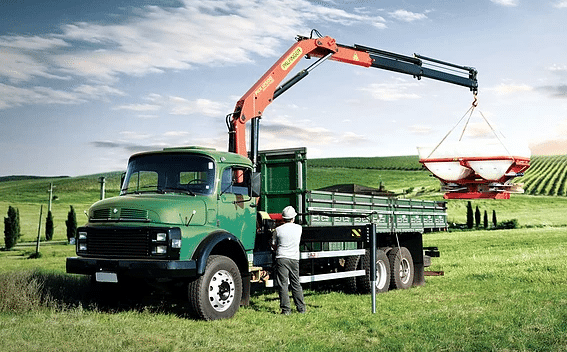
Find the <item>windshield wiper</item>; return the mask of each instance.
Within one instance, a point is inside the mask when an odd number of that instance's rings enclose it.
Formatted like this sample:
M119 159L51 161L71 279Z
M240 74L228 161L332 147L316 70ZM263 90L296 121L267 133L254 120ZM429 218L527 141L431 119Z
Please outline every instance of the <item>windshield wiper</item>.
M197 195L192 191L188 189L176 187L169 187L169 186L162 189L160 190L163 192L170 190L172 191L190 195L195 196Z

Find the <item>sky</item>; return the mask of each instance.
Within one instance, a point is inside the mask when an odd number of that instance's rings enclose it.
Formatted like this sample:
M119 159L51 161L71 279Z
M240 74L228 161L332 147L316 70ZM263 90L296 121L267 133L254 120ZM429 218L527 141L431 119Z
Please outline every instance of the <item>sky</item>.
M137 0L69 0L47 1L0 1L0 175L75 176L123 170L132 153L176 146L200 145L226 151L228 139L225 116L233 111L237 101L294 42L296 35L310 36L312 28L344 45L357 44L410 56L416 53L478 70L478 104L469 119L467 114L474 98L469 88L383 70L327 61L266 108L260 123L260 149L307 147L307 158L416 155L418 146L436 146L451 130L450 139L462 129L482 146L483 137L496 133L510 143L527 144L533 155L567 154L567 0L429 0L375 1L353 0L215 0L211 1ZM296 69L305 68L315 60L302 59ZM457 124L461 120L471 122L465 127Z

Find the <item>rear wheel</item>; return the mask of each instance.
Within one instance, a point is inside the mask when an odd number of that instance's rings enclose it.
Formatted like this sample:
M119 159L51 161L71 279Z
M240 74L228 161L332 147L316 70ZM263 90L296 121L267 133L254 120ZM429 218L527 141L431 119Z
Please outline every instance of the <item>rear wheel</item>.
M380 249L376 249L376 281L375 285L377 293L387 292L390 285L390 266L388 257L384 251ZM370 266L371 260L370 253L368 250L365 255L361 257L362 259L362 265L366 272L366 275L357 277L357 285L359 293L367 293L372 291L372 284L370 274Z
M389 252L388 256L390 263L391 277L390 288L397 289L408 289L413 285L414 277L414 266L411 254L406 247L395 247Z
M360 268L361 256L350 256L345 259L345 271L352 271L356 270ZM344 279L345 288L347 292L353 293L357 293L357 277L348 277Z
M240 273L236 264L228 257L217 255L211 255L208 259L204 275L189 283L188 291L189 299L189 304L193 313L199 318L207 320L212 320L230 318L235 314L239 307L242 295L242 281Z

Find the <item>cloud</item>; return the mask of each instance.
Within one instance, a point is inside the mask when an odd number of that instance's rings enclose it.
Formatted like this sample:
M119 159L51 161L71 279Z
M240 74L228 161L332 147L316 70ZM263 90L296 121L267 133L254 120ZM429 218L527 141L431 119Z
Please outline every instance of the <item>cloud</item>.
M34 77L41 77L59 79L69 79L64 77L58 76L50 73L50 69L48 65L39 61L31 56L24 53L21 53L11 48L3 48L0 44L0 62L3 62L0 66L0 77L6 77L11 83L18 83L32 79Z
M339 24L344 26L371 25L377 28L386 28L385 19L368 11L344 10L331 3L319 4L303 0L213 0L193 1L185 0L177 7L146 6L134 9L128 16L126 21L108 24L96 22L79 22L63 24L58 32L34 36L12 35L0 36L0 79L5 78L22 94L22 99L11 93L6 97L0 97L0 110L32 103L78 104L111 96L124 96L124 92L112 87L118 83L122 75L139 76L171 70L189 70L203 65L211 67L255 62L260 57L277 57L281 52L283 43L289 43L296 34L304 32L318 24ZM183 115L199 112L208 116L217 116L225 110L221 103L205 100L173 103L169 113ZM28 85L34 78L43 78L42 84L49 86L49 80L58 80L58 88L62 81L67 81L69 88L57 90L49 87L37 88ZM147 105L120 105L117 109L140 111L154 111Z
M492 91L500 95L517 94L515 93L525 92L529 92L533 90L534 88L526 84L500 84L500 85L493 87L489 87L485 89L488 91Z
M567 0L562 0L557 2L552 5L556 8L567 8Z
M24 105L35 104L61 104L68 105L85 103L90 100L104 100L111 96L124 95L123 91L103 85L98 86L84 85L77 87L70 91L60 90L56 90L49 87L39 86L28 88L22 88L10 85L0 83L0 110Z
M66 47L70 45L62 39L58 38L49 37L29 36L0 36L0 47L19 49L26 50L42 50L51 49L59 47Z
M170 114L175 115L182 115L201 114L207 116L216 117L221 116L226 109L225 104L217 102L207 99L198 99L190 101L186 99L178 97L170 97Z
M117 110L126 110L139 112L156 111L161 109L161 105L149 104L126 104L128 105L123 105L117 106L112 109Z
M140 9L137 16L122 24L105 25L83 22L64 25L60 38L68 42L86 43L85 49L58 55L53 58L66 72L107 81L114 79L120 74L137 75L161 72L168 69L189 69L197 65L212 66L253 62L255 56L270 57L279 54L281 40L287 41L305 28L308 22L310 26L316 23L336 23L348 26L355 24L369 24L379 28L386 27L383 17L349 12L341 9L317 5L304 0L240 0L236 1L185 1L180 8L164 8L149 6ZM272 10L278 7L277 16Z
M262 122L260 130L260 134L262 149L288 148L292 146L298 146L315 147L320 148L325 146L346 145L361 145L370 141L366 136L356 133L348 131L343 131L339 133L335 132L323 127L313 126L307 121L299 121L293 122L284 117L280 117L277 122Z
M389 101L393 101L405 99L418 99L421 97L414 93L410 93L406 92L410 87L414 87L419 85L419 83L374 83L364 88L359 89L361 90L370 93L373 98L378 100Z
M538 88L538 90L540 90L548 94L552 97L557 98L567 98L567 85L563 84L564 85L547 86L543 86Z
M430 134L433 130L434 129L430 126L422 125L410 125L409 128L410 133L418 135L426 135Z
M552 139L535 143L528 145L533 155L562 155L567 154L567 139Z
M420 13L415 13L400 9L393 12L390 12L389 15L393 18L400 21L407 22L413 22L413 21L426 19L428 17L424 14Z
M222 116L224 111L226 111L226 104L202 98L191 100L176 96L165 97L158 94L150 94L144 98L145 101L149 101L151 103L139 103L120 105L113 108L113 110L124 110L141 113L164 111L172 115L198 115L216 117ZM148 114L140 114L137 116L144 118L153 118L157 117L156 115Z
M135 131L121 131L115 140L101 140L88 142L95 148L111 150L122 154L126 157L133 153L145 151L158 150L168 147L172 147L188 145L197 145L214 148L221 150L226 150L227 146L226 137L226 133L220 133L215 136L208 135L205 137L200 137L192 136L190 132L184 131L169 131L159 134L140 133Z
M503 6L506 7L515 7L519 5L519 0L491 0L491 2L497 5Z

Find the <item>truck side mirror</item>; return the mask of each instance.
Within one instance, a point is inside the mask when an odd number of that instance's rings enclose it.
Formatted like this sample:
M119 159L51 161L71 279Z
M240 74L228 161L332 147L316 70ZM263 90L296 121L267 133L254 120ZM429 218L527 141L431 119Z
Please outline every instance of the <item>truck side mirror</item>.
M259 197L261 192L261 173L259 172L252 172L251 185L251 192L250 196L253 197Z
M120 189L122 189L122 187L123 187L126 175L126 172L124 172L121 174Z

